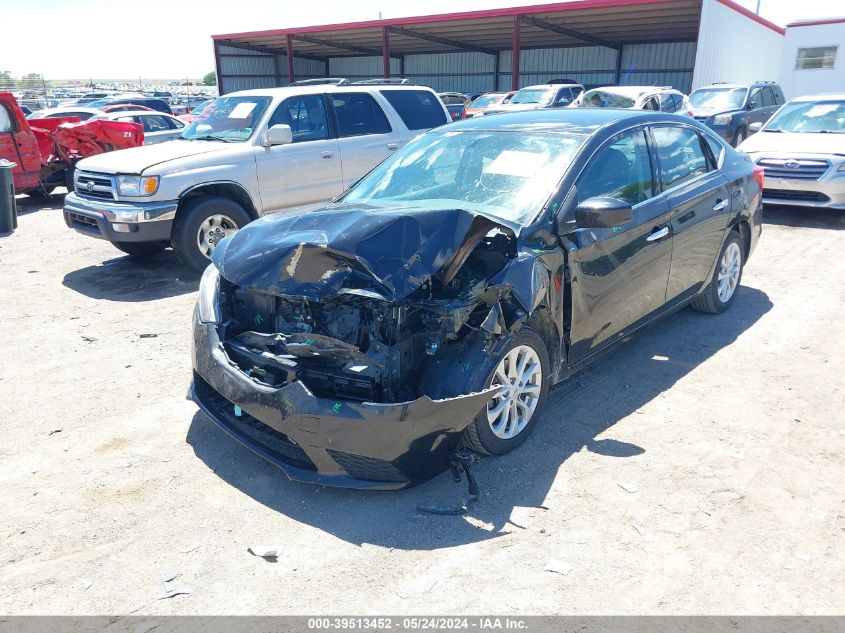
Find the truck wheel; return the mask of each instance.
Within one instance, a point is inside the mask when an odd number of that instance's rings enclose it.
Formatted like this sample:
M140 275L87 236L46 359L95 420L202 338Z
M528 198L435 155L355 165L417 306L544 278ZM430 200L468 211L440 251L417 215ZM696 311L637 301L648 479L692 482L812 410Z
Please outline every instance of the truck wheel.
M111 242L115 247L130 256L137 259L145 259L155 255L163 251L167 246L157 242Z
M185 265L199 273L207 267L216 244L225 237L232 234L250 222L251 218L242 206L230 199L217 196L201 196L188 201L178 214L173 236L173 247Z
M41 188L27 191L26 193L33 198L45 200L50 198L56 186L44 186Z
M747 135L744 127L740 127L736 132L734 136L733 143L733 147L736 148L745 140Z

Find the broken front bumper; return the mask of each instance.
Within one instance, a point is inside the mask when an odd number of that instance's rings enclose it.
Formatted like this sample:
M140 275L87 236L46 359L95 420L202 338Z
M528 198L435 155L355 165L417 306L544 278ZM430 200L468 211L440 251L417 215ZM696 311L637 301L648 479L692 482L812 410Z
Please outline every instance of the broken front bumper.
M391 490L404 488L432 477L447 469L463 432L494 393L495 389L442 400L433 400L425 396L409 403L370 403L315 397L300 380L275 388L257 383L230 361L218 337L216 325L201 323L195 314L192 357L194 370L191 398L220 428L244 445L283 470L290 479L339 487Z

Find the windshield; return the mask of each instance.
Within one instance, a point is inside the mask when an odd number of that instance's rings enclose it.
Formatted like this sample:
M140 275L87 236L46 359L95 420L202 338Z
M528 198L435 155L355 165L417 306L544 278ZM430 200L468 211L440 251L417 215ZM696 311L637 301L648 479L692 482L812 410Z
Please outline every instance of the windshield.
M705 109L738 109L742 107L747 92L747 88L720 88L718 89L708 88L694 91L689 98L691 104L694 108Z
M615 93L598 89L593 89L583 94L577 103L577 107L592 107L619 108L626 109L635 107L635 99L630 97Z
M555 189L583 140L583 136L529 133L497 130L493 131L467 131L432 133L424 135L407 145L363 178L344 198L344 203L363 203L386 207L404 203L434 209L461 209L480 212L520 224L528 224Z
M469 108L481 108L488 107L492 105L496 105L501 103L505 95L485 95L478 98L470 104Z
M242 142L248 140L251 136L272 99L267 96L235 96L217 98L202 110L200 116L188 125L182 133L181 138L192 140L218 140L232 142Z
M514 94L509 103L516 104L548 104L553 97L553 91L545 88L539 88L537 89L521 89Z
M769 121L764 130L768 132L819 133L845 133L845 101L826 101L824 102L796 102L787 104Z

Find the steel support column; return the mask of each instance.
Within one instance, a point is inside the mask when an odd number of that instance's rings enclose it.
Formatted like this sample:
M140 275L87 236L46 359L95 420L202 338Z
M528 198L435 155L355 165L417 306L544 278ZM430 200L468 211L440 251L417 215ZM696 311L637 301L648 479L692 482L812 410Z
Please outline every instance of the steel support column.
M219 44L217 41L213 41L214 54L215 62L215 67L216 77L217 83L218 95L223 95L223 85L221 71Z
M515 15L513 21L512 57L511 63L512 67L511 76L511 90L519 90L520 71L521 23L521 16Z
M383 42L382 46L383 68L383 78L390 78L390 32L388 27L383 27Z
M286 54L287 64L288 82L292 84L295 80L294 58L293 53L293 42L291 34L286 34Z

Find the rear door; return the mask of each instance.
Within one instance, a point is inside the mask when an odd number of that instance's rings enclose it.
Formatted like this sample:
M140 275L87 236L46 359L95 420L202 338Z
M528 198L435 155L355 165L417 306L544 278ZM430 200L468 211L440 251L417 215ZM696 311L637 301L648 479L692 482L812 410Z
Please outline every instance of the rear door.
M400 136L392 127L384 111L371 95L365 92L353 92L333 92L328 95L331 102L340 152L344 189L350 186L400 147Z
M608 141L592 158L576 183L577 199L579 203L596 196L607 196L626 200L633 205L633 220L624 226L608 229L579 228L571 236L575 248L569 252L572 295L571 341L570 359L573 363L585 359L616 340L638 322L644 319L664 305L672 255L672 236L669 224L670 210L663 196L659 195L654 178L645 128L621 133Z
M268 147L255 146L255 154L260 193L264 209L270 211L297 206L310 205L330 200L342 192L342 171L338 141L332 134L328 108L322 93L289 97L279 104L268 122L268 128L277 124L285 124L291 127L293 140L291 144Z
M671 268L667 289L667 302L680 301L697 292L709 277L710 271L720 249L731 210L731 200L727 180L718 170L711 152L698 130L688 126L667 124L651 126L651 134L658 165L658 183L671 210L671 229L674 241Z

